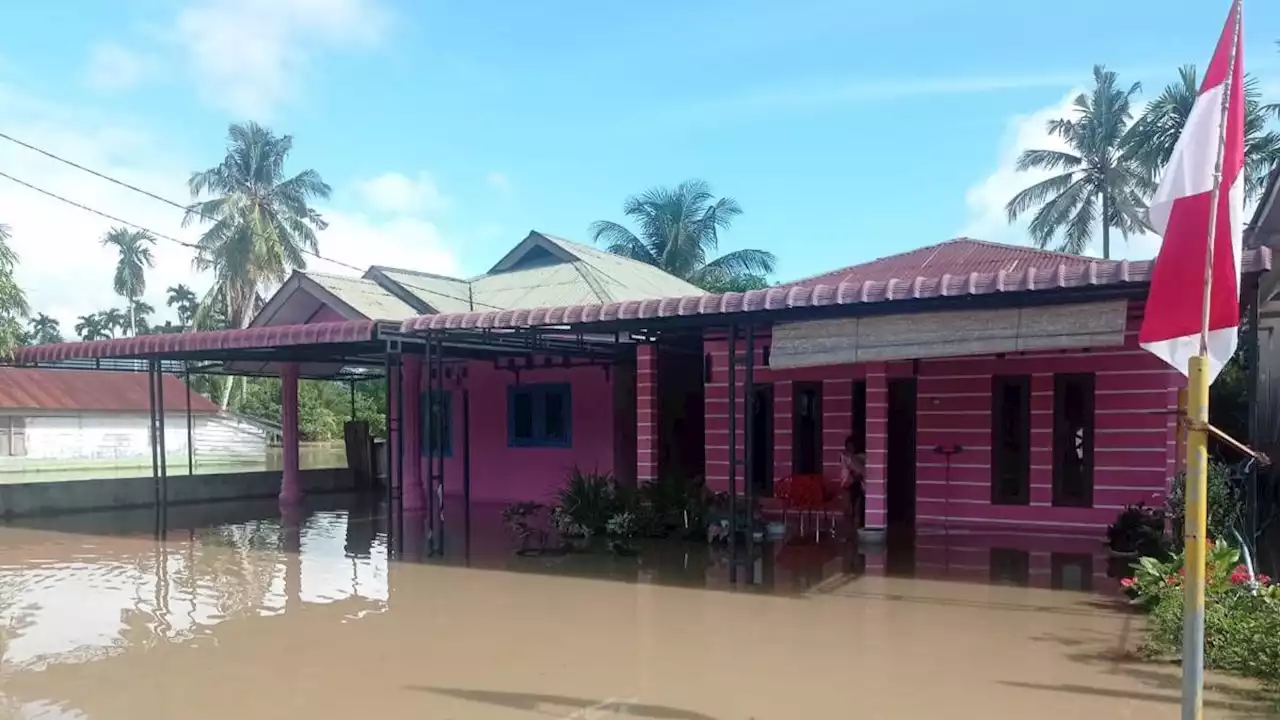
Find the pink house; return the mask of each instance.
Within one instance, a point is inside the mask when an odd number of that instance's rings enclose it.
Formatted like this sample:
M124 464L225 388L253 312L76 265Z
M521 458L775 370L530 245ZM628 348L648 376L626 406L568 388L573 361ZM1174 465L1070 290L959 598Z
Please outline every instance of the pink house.
M249 330L134 338L21 349L14 359L24 365L114 357L173 359L202 354L284 376L286 406L296 377L325 376L346 366L386 369L394 400L389 403L394 489L407 509L429 505L433 491L487 501L547 500L573 469L613 473L621 483L644 483L666 474L705 477L710 488L767 499L780 479L796 474L838 475L838 453L848 437L868 456L866 523L871 528L944 524L1005 531L1097 532L1128 502L1158 502L1177 467L1175 410L1182 376L1136 347L1151 263L1097 260L961 238L761 291L711 296L654 268L543 234L533 232L486 274L466 280L378 266L357 279L298 272L272 297ZM1252 282L1270 266L1266 248L1246 253L1245 271ZM293 500L288 469L281 497Z

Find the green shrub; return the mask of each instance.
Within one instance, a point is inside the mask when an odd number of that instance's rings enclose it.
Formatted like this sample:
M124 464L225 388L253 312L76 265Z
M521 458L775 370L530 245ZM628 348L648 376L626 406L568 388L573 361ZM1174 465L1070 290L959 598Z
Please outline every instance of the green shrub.
M1207 529L1209 538L1235 538L1235 532L1242 529L1245 509L1242 496L1232 479L1232 466L1218 461L1210 461L1207 489ZM1178 473L1173 479L1166 501L1166 512L1176 538L1183 534L1185 519L1185 473Z
M1230 672L1275 683L1280 683L1280 634L1280 599L1269 589L1257 595L1229 586L1207 592L1205 615L1205 663L1207 668ZM1183 594L1180 587L1159 589L1150 615L1147 633L1140 652L1148 657L1165 658L1179 656L1182 644Z
M612 474L606 473L584 472L575 467L571 472L565 487L561 489L558 495L559 507L564 515L575 524L595 535L603 532L608 521L617 508L615 483Z

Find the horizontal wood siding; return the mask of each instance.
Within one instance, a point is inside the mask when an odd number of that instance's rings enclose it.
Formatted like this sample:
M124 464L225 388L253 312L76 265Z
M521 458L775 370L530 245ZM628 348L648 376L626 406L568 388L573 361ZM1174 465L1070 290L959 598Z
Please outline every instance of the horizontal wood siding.
M839 477L838 454L851 426L852 381L867 381L867 526L883 526L887 380L918 373L917 514L919 525L959 524L996 530L1052 528L1095 531L1111 522L1122 505L1135 502L1161 503L1169 477L1176 466L1176 421L1166 412L1175 407L1183 376L1136 346L1142 304L1129 304L1123 346L1088 350L1043 351L981 356L771 370L759 367L769 336L757 337L756 381L775 384L775 480L790 474L793 440L791 422L794 382L822 380L824 400L823 465L828 476ZM1054 373L1096 373L1094 503L1088 508L1052 506ZM993 375L1031 375L1031 504L1024 506L991 505L991 392ZM728 488L728 403L727 344L722 333L707 335L703 350L711 356L712 382L707 385L707 478L711 488ZM933 451L937 445L961 444L965 451L953 457L948 477L944 457ZM738 375L739 457L742 453L741 366ZM739 356L746 349L739 340Z

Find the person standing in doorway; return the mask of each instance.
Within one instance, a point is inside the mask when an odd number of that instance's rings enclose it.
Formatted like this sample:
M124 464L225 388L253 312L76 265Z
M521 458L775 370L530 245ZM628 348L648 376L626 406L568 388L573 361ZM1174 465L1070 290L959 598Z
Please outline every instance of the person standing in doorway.
M851 434L845 441L844 448L840 454L841 486L848 498L848 518L855 531L860 528L861 522L862 505L865 499L865 488L866 458L865 454L856 452L856 440Z

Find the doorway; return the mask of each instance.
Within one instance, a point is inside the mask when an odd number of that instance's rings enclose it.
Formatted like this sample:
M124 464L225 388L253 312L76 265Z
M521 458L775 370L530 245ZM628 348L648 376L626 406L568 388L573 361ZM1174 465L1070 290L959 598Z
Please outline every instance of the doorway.
M793 432L793 474L817 474L822 472L822 382L795 382L794 387Z
M771 497L773 492L773 450L774 444L773 411L773 386L769 384L759 384L754 387L752 415L752 446L749 451L754 489L757 497Z
M887 389L886 490L887 523L891 526L914 526L916 511L916 462L917 428L916 405L917 391L915 378L889 379Z

